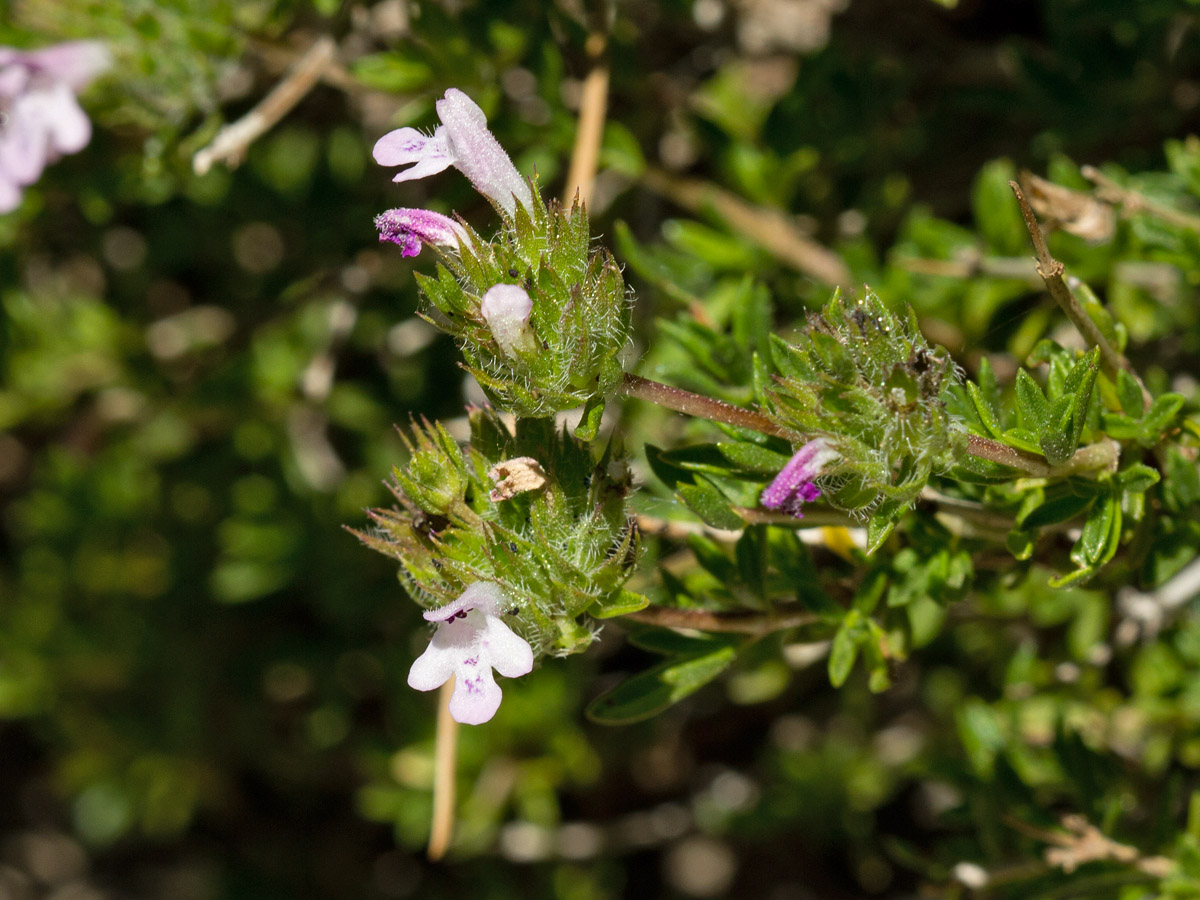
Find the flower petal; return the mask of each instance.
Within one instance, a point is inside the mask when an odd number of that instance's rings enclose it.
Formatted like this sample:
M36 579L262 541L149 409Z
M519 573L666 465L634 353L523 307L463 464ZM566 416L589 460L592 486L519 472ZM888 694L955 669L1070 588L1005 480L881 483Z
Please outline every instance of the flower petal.
M32 116L26 106L25 100L22 96L14 102L9 112L9 119L0 134L0 168L15 184L28 185L37 180L44 168L49 154L48 137L45 127L37 115L36 104Z
M500 619L489 615L486 620L486 626L480 640L480 648L483 652L485 660L501 674L506 677L516 677L529 673L533 666L533 654L529 643L515 633Z
M463 724L480 724L492 719L502 700L502 690L496 683L490 666L474 657L474 665L469 659L457 668L455 685L449 705L450 715L457 721Z
M502 352L513 357L518 349L529 349L531 341L528 324L532 309L532 301L529 295L521 286L512 284L497 284L486 291L481 299L480 312Z
M461 225L449 217L429 210L399 208L386 211L376 217L375 224L380 233L380 241L389 241L401 246L403 257L416 256L423 243L457 248L465 233Z
M422 655L415 660L410 669L407 680L408 686L421 691L429 691L439 687L454 674L462 653L461 648L439 646L434 640Z
M106 46L101 42L84 40L62 43L24 54L24 61L29 65L65 84L77 93L87 86L94 78L112 65L112 57Z
M91 138L91 125L70 88L64 83L58 83L43 90L26 95L26 102L38 104L37 113L46 132L50 150L56 155L74 153L83 149Z
M511 599L498 585L488 582L475 582L467 587L459 597L444 606L424 612L423 616L427 621L446 622L462 610L477 609L490 616L498 615L511 605Z
M519 173L502 147L486 126L486 117L478 105L462 91L452 88L435 104L444 128L446 141L454 158L454 165L467 176L475 188L509 216L513 216L518 202L528 209L532 210L532 195L528 183Z
M392 180L399 182L421 178L440 172L456 162L442 128L438 128L432 136L428 136L413 128L405 127L386 134L377 141L373 149L373 156L380 165L392 166L416 163L410 168L399 172Z

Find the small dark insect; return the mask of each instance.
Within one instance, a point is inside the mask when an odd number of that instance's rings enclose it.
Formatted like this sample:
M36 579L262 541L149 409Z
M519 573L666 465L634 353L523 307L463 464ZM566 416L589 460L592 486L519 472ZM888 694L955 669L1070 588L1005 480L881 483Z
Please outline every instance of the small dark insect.
M508 275L513 278L517 278L521 276L519 272L516 268L510 268L508 271Z

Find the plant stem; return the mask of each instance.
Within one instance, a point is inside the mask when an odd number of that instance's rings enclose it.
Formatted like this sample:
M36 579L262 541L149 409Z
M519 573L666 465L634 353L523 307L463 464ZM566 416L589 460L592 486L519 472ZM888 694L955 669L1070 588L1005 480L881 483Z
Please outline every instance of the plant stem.
M800 438L797 434L778 425L761 413L738 407L723 401L626 373L619 389L625 396L645 400L674 411L792 440Z
M1037 257L1037 270L1050 294L1089 345L1100 348L1101 364L1107 376L1115 382L1118 370L1123 369L1134 378L1141 389L1145 406L1149 407L1152 399L1136 372L1126 358L1112 347L1069 289L1063 277L1065 266L1050 254L1044 235L1033 211L1018 183L1010 180L1009 184L1016 198L1032 240Z
M563 202L567 207L576 199L587 207L591 204L606 113L610 70L605 56L606 36L601 30L588 36L585 46L591 65L582 88L576 137L563 195Z
M1119 184L1092 166L1084 165L1081 169L1081 174L1096 185L1096 194L1101 200L1120 203L1123 207L1126 215L1143 211L1156 216L1175 226L1200 232L1200 218L1157 202L1137 191Z
M663 627L725 633L735 633L762 636L773 632L817 623L821 620L816 614L792 604L768 612L748 611L715 612L710 610L651 607L627 615L622 618Z
M1038 457L994 440L970 433L967 440L967 451L974 456L1014 468L1034 477L1048 477L1051 473L1051 467Z
M433 807L430 840L427 849L427 856L432 862L442 858L451 841L454 821L457 735L458 723L450 716L449 705L456 679L452 676L441 688L436 728L434 770Z
M645 400L675 411L794 441L803 440L804 436L784 428L761 413L732 405L723 401L627 373L619 389L625 396ZM970 434L967 438L967 452L974 456L1008 466L1033 477L1043 478L1094 471L1113 471L1119 459L1119 445L1108 439L1081 448L1062 466L1050 466L1041 458L986 437Z
M334 39L328 36L321 36L299 57L285 76L252 110L235 122L224 126L209 144L193 156L193 168L198 175L204 175L215 162L221 161L233 167L243 160L251 143L272 127L305 97L335 61L338 47Z
M795 219L779 210L763 208L749 203L737 195L704 181L679 177L650 167L642 176L643 184L694 214L710 211L734 233L747 237L787 264L817 281L830 286L848 286L851 282L851 274L844 260L836 253L803 234L796 226Z

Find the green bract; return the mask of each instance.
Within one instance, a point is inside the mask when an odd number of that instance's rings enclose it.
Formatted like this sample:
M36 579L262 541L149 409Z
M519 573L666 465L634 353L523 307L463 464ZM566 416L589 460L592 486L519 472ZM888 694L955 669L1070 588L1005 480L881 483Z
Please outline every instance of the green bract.
M539 197L535 184L532 214L519 204L511 223L490 243L469 230L458 255L445 254L435 277L417 274L418 284L438 314L428 315L430 321L460 341L466 364L496 407L527 417L543 417L584 404L597 408L616 391L623 373L620 356L630 337L630 312L622 272L606 249L591 247L586 209L577 203L568 212L553 200L548 204ZM519 284L533 301L529 323L534 338L510 353L499 345L480 312L481 297L496 284Z
M400 506L370 511L377 530L358 536L369 546L400 561L399 579L419 603L429 608L446 604L475 582L497 583L516 603L510 625L533 646L535 654L565 654L585 648L595 636L592 627L578 618L585 613L603 618L607 611L626 612L646 601L622 589L637 557L639 539L625 502L631 488L625 462L609 448L597 458L589 448L545 419L523 419L511 431L490 408L470 410L471 444L462 450L441 424L418 424L407 439L412 455L406 468L395 468L392 490ZM496 466L512 460L537 474L506 490Z

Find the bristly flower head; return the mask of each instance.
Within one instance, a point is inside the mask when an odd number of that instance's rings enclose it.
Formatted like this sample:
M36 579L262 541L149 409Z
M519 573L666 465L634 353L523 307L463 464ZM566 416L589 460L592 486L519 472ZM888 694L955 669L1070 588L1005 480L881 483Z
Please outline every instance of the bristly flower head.
M457 599L444 606L424 613L425 620L438 623L438 627L427 649L412 665L407 679L410 686L421 691L434 690L453 676L456 680L449 706L450 715L462 724L480 724L492 719L502 699L502 691L495 681L491 669L511 678L527 674L533 668L533 654L529 643L514 633L500 618L512 605L512 601L498 585L477 581L468 586Z
M380 241L392 242L400 246L404 257L416 256L424 243L457 249L465 236L465 229L457 222L449 217L433 211L421 209L398 208L385 211L376 217L375 224L380 234Z
M848 510L874 511L891 522L915 499L932 474L950 469L960 435L946 410L945 395L957 377L948 353L925 342L912 313L897 315L869 291L860 299L848 303L836 295L819 315L810 313L807 328L788 343L775 338L772 353L779 375L760 396L775 423L799 434L830 437L840 459L826 459L822 492L834 506ZM779 477L804 469L799 460L817 442L809 441ZM785 493L781 482L778 491L773 484L763 495L763 503ZM804 478L789 496L800 499Z
M19 204L23 188L37 181L45 167L62 155L77 152L87 145L91 136L90 123L74 96L110 65L109 53L101 43L90 41L78 41L55 45L37 51L25 52L9 47L0 47L0 213L10 212Z
M393 181L399 182L426 177L453 166L463 172L479 192L511 219L518 203L531 212L534 203L529 185L516 169L507 154L487 127L485 114L465 93L452 87L435 105L442 123L430 137L411 127L400 128L385 135L374 144L373 157L384 166L415 164L394 176Z
M405 467L395 469L393 490L398 507L370 510L375 529L358 537L368 546L398 561L400 582L420 605L432 611L462 597L471 584L486 583L505 593L509 626L532 646L535 657L545 654L561 655L582 650L594 639L595 631L587 618L613 615L644 599L622 588L637 561L638 536L626 502L631 488L623 466L616 465L612 446L602 453L557 428L552 418L519 419L511 431L491 408L471 409L471 446L462 449L441 426L417 425L408 439L412 456Z
M624 278L610 254L592 244L586 210L579 202L566 211L556 202L544 202L533 183L523 179L487 127L483 112L463 92L452 89L436 104L442 123L430 137L405 127L382 137L374 148L374 158L384 165L414 164L394 177L398 182L431 174L454 164L502 214L502 231L488 242L463 222L423 210L391 210L376 219L382 240L397 242L405 256L415 255L425 243L448 248L434 278L418 272L415 279L435 311L423 313L430 322L459 340L467 367L496 407L523 417L545 417L582 406L587 410L577 434L590 440L596 434L605 402L617 391L624 373L621 356L629 341L630 311Z
M782 511L797 518L802 518L802 505L817 499L822 494L816 482L828 466L839 459L840 455L826 438L816 438L804 444L795 454L761 495L761 503L765 508Z

